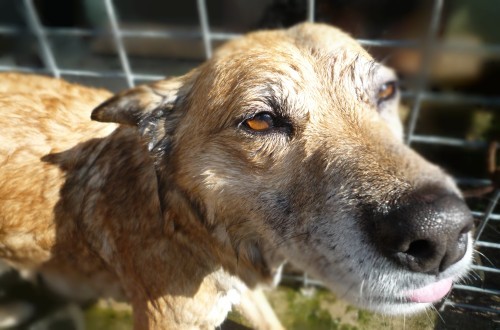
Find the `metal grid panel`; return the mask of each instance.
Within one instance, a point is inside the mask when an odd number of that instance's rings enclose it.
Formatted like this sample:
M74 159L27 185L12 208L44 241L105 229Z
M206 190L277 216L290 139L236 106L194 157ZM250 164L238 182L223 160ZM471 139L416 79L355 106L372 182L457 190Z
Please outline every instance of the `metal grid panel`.
M66 76L123 79L128 87L134 86L137 81L146 81L162 79L164 75L137 72L133 71L124 42L125 38L161 38L178 40L187 39L202 39L205 58L211 58L215 42L225 41L237 37L240 33L222 32L211 32L206 0L197 0L199 31L187 31L163 29L122 29L112 0L102 0L110 27L110 31L105 31L88 28L61 28L47 27L42 24L33 0L23 0L22 4L27 26L38 42L40 57L43 63L43 68L13 65L0 65L0 71L11 71L30 72L50 74L56 77ZM429 91L427 86L431 60L435 54L441 51L500 55L500 44L484 45L476 47L458 44L440 44L437 40L437 33L442 15L444 0L435 0L433 4L432 15L424 44L413 40L380 40L360 39L359 42L365 46L374 47L419 48L423 50L422 66L417 79L416 89L403 93L403 99L413 101L408 122L406 140L408 144L424 144L448 146L462 148L485 149L487 145L485 141L471 141L464 139L444 136L424 135L416 133L417 124L423 104L427 101L442 104L452 104L500 107L500 97L485 97L477 95L466 95L455 93L442 93ZM58 36L71 37L88 37L111 34L120 65L120 70L95 70L66 68L58 64L49 38ZM494 213L500 198L500 190L496 189L484 210L474 210L473 215L480 220L476 233L475 248L488 248L489 253L500 254L500 243L485 240L484 233L490 224L500 221L500 213ZM447 299L442 308L451 306L496 314L500 313L498 305L482 305L457 302L452 299ZM458 284L453 288L457 291L473 292L488 296L500 296L499 288L485 288L475 285ZM26 32L21 28L9 25L0 25L0 36L9 36L13 37ZM499 265L492 263L486 266L476 264L472 269L477 272L500 274ZM492 183L486 178L456 178L459 184L488 185ZM303 19L314 23L316 0L307 0L307 15ZM307 285L322 285L318 282L310 279L305 275L294 279L304 282Z

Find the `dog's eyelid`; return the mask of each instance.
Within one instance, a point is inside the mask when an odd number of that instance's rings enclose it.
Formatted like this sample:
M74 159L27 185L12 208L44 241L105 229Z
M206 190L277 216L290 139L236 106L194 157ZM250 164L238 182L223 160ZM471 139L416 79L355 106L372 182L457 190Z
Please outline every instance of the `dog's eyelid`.
M270 111L263 111L254 113L244 118L238 125L239 128L243 128L245 131L250 132L254 134L264 134L280 132L288 134L292 131L292 126L289 120Z
M261 112L256 114L251 117L244 120L243 125L248 129L257 132L265 132L275 127L275 120L274 115L268 112Z
M387 81L383 83L378 87L376 96L377 102L378 106L379 105L384 102L392 99L397 95L399 90L398 85L399 85L397 80L396 79L392 79Z

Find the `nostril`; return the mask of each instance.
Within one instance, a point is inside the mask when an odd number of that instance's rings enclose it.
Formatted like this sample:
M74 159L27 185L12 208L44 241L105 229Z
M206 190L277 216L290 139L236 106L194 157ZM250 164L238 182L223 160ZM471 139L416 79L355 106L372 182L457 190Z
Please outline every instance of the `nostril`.
M375 234L376 241L382 253L400 265L412 271L421 273L436 274L461 260L467 251L469 234L473 228L473 221L470 211L464 202L459 197L452 194L430 194L426 192L416 192L405 197L404 201L392 210L376 218L376 229Z
M414 257L418 259L422 259L431 257L434 253L435 248L434 250L432 243L426 240L418 240L411 242L407 250L402 252L408 255Z
M470 222L465 225L467 226L463 226L465 227L460 231L460 235L467 234L471 231L472 231L472 230L474 226L472 220Z

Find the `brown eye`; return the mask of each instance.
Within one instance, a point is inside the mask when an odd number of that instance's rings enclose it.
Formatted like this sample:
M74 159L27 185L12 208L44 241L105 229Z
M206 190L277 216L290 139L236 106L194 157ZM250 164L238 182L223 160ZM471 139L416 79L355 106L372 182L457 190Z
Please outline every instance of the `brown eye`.
M394 97L397 91L397 85L395 81L391 81L391 82L384 83L380 88L377 95L377 99L379 103L392 98L393 97Z
M273 128L274 126L274 120L272 116L268 113L260 113L244 121L244 125L249 129L258 132L263 132Z

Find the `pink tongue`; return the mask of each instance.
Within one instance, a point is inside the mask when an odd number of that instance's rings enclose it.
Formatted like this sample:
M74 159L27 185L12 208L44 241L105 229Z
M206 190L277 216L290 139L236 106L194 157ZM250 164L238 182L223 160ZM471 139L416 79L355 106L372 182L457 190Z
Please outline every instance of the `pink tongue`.
M451 278L447 278L431 284L419 289L408 292L408 298L411 302L424 303L428 303L437 301L441 299L450 291L452 284Z

